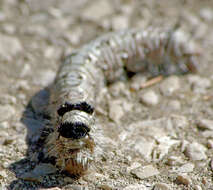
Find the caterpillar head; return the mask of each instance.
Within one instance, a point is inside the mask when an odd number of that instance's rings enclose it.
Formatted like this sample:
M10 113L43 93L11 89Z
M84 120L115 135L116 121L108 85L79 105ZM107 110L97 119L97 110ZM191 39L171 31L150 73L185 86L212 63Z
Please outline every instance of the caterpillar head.
M56 165L62 170L67 171L70 175L75 176L80 176L84 174L87 170L91 162L94 148L94 141L90 134L90 131L93 130L94 120L91 114L78 110L73 110L67 112L62 115L64 116L59 116L58 121L53 133L51 133L47 139L46 144L48 157L55 156L56 158Z
M64 123L60 125L58 129L59 135L65 138L71 139L75 140L73 139L79 139L83 138L87 135L89 134L90 128L82 122L76 122L74 123Z

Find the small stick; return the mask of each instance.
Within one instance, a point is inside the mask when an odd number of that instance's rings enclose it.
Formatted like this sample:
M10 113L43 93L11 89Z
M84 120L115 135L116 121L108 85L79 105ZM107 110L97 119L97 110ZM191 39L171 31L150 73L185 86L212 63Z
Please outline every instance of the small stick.
M160 76L158 76L149 80L142 84L141 83L141 88L146 88L155 84L160 83L158 82L162 81L163 77L161 74Z

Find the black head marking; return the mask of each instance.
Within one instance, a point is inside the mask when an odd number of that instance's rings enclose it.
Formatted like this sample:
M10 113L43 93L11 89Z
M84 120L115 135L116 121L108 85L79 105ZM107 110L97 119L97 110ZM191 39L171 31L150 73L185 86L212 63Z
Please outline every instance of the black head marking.
M71 104L66 103L62 105L61 105L59 109L57 111L58 115L61 116L62 116L67 112L71 110L71 107L70 109ZM70 106L69 107L69 105L70 105Z
M78 139L82 138L86 136L90 130L88 126L81 122L76 122L74 123L65 123L61 124L59 128L58 127L58 131L60 135L61 136L65 138Z
M66 102L62 105L60 107L57 111L58 115L61 116L62 116L67 112L74 110L78 110L83 111L89 114L92 114L94 111L94 107L87 103L87 102L84 101L79 103L73 104L69 104L71 103Z

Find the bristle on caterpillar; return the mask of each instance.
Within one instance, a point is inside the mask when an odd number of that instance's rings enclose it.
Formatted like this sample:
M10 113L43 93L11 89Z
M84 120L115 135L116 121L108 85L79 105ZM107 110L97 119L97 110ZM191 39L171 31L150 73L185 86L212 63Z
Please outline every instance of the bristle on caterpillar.
M85 174L94 158L94 151L98 143L94 120L95 120L94 110L97 95L101 88L108 83L117 80L126 70L132 72L140 72L149 71L153 76L160 75L182 74L196 71L198 66L198 59L200 52L193 42L187 38L184 32L179 30L156 28L151 27L146 29L138 29L128 30L107 34L100 37L85 45L74 53L66 58L59 70L51 90L51 96L50 103L52 114L52 130L46 139L45 144L45 157L55 157L56 166L61 170L65 170L72 175L80 176Z

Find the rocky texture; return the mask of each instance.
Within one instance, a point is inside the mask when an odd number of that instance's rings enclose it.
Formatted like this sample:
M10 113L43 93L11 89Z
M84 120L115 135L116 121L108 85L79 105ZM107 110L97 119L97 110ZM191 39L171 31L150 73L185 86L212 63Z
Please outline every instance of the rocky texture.
M191 143L187 146L185 151L185 155L190 158L190 159L195 161L198 160L203 160L207 159L206 153L205 153L207 149L207 148L200 144L196 142L192 142L194 143Z
M14 116L15 112L15 110L12 106L8 105L1 105L0 108L0 122L2 122L8 120L13 116Z
M144 179L160 174L160 172L155 168L151 165L147 165L149 166L140 167L136 168L131 171L132 174L136 176L136 177L140 179Z
M185 175L178 175L177 178L177 183L179 183L187 186L190 185L191 181L191 180L188 176L184 174Z
M19 53L23 50L20 40L18 38L2 34L0 34L0 53L1 59L6 60L11 60L13 56L17 55Z
M156 185L155 183L154 190L169 190L172 188L168 187L170 186L164 183L157 183Z
M144 103L146 105L150 106L154 106L158 104L159 102L159 95L153 91L150 90L150 91L145 92L141 91L141 95L140 98L143 104Z
M213 154L213 111L212 106L213 78L212 74L213 68L213 24L213 5L211 1L194 0L185 2L177 0L160 2L143 0L139 1L87 0L49 0L41 1L29 0L25 1L13 0L0 0L0 8L0 99L0 189L24 190L44 189L57 190L61 189L66 190L122 189L155 190L212 189ZM194 74L154 78L154 84L151 76L145 72L134 75L129 74L130 78L123 77L118 81L101 90L97 102L96 110L97 118L97 127L103 130L104 137L99 141L106 146L104 152L87 175L79 179L74 179L64 174L54 173L54 169L34 164L37 158L31 151L42 129L49 121L47 106L49 94L46 88L52 81L63 57L87 42L104 33L125 28L154 26L173 26L181 14L180 27L190 34L199 45L201 56L199 72ZM18 177L26 177L29 171L34 171L31 179L40 182L25 181ZM180 35L180 40L184 40L186 36Z
M180 81L178 77L176 76L170 76L161 83L160 88L161 91L164 96L170 96L175 92L180 89Z

